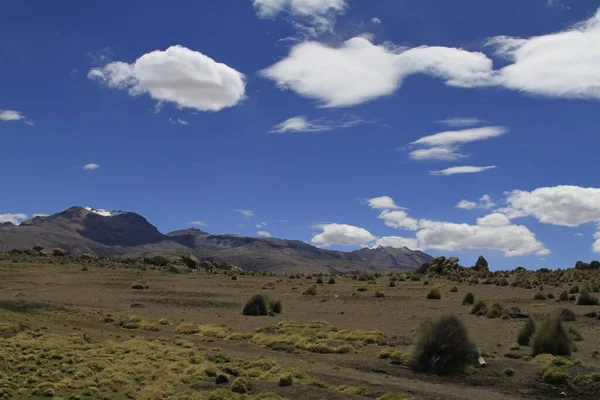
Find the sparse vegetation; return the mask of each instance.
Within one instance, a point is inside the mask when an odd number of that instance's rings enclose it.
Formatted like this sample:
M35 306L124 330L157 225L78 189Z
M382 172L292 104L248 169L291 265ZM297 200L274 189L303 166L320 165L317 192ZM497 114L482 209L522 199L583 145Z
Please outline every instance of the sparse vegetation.
M529 346L530 341L536 330L536 324L534 320L530 317L522 328L519 332L517 341L519 345L525 346Z
M572 345L571 338L567 330L564 326L560 314L555 313L549 316L541 323L537 325L531 344L532 348L532 355L535 356L541 354L563 355L570 356L572 349Z
M462 303L464 305L473 305L473 304L475 300L473 293L469 292L464 297Z
M411 358L411 365L413 369L419 372L423 372L439 374L447 374L461 372L474 361L477 353L476 347L470 340L466 329L461 321L455 316L446 316L432 322L430 321L423 323L419 329L417 342Z

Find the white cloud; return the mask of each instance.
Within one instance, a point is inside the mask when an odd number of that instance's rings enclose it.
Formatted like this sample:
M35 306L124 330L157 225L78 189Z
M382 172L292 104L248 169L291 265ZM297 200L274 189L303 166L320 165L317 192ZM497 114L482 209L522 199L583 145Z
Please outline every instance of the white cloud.
M338 47L331 47L315 41L303 42L293 47L288 57L260 72L263 76L276 82L281 89L290 89L302 96L318 100L325 107L349 107L392 94L402 85L404 78L414 74L425 74L445 80L448 85L457 86L467 86L481 74L488 74L491 67L491 61L483 53L473 53L455 48L425 46L409 49L405 49L389 45L375 45L365 37L358 36L348 40Z
M268 133L279 133L302 132L319 132L328 131L340 128L349 128L370 122L353 115L347 115L337 121L332 121L323 119L319 119L310 121L306 116L298 116L290 118L272 128Z
M256 225L257 228L261 228L267 226L267 223L265 222L261 222L257 224Z
M253 210L241 209L237 209L233 210L233 211L240 214L246 218L252 217L254 215L254 211Z
M579 232L577 233L575 233L574 236L577 236L582 237L585 235L583 233Z
M437 221L419 220L420 229L417 233L417 238L420 246L431 249L453 251L464 249L487 249L504 251L505 256L520 256L529 254L546 255L550 253L527 227L520 225L492 226L477 226Z
M592 247L592 251L598 253L600 253L600 232L596 232L594 235L594 238L597 239L593 244Z
M96 170L100 168L100 165L95 163L90 163L85 165L81 168L84 170Z
M456 206L456 208L465 209L473 209L477 208L477 203L471 201L465 200L461 200Z
M507 36L498 36L488 40L487 45L495 49L495 54L509 60L510 64L490 75L487 85L498 85L507 88L542 96L570 98L587 98L600 99L600 31L600 8L594 16L564 31L527 38L519 38Z
M600 189L566 185L538 188L530 192L519 190L508 192L506 200L509 207L503 210L510 218L514 218L526 216L533 216L543 223L565 226L574 227L590 222L600 222Z
M202 221L194 220L196 221L192 221L188 222L189 225L198 226L207 226L208 224L206 222Z
M272 236L269 232L265 231L259 231L258 230L257 235L264 237L270 237Z
M0 121L23 121L26 125L33 126L34 124L31 120L27 120L23 114L21 112L13 110L6 110L0 109Z
M371 19L371 21L373 24L377 24L377 25L382 23L381 19L380 19L376 17L375 17Z
M0 223L3 223L10 222L15 225L19 225L21 221L27 219L27 215L25 214L20 213L16 214L12 214L8 213L10 214L0 214Z
M406 247L412 250L419 250L419 248L417 240L413 238L408 238L393 236L388 237L383 237L378 239L374 244L385 247L400 248Z
M382 197L378 197L372 198L367 200L369 207L373 208L374 209L398 209L402 207L397 206L392 198L388 196L380 196Z
M467 157L458 151L458 147L430 147L432 148L420 149L414 150L409 153L410 158L414 160L435 160L452 161Z
M49 215L47 214L34 214L33 217L40 217L44 218L42 217L46 217Z
M272 19L283 13L288 13L295 19L299 19L304 22L313 26L307 26L298 22L293 22L296 29L302 31L308 36L315 36L321 32L332 30L334 25L336 16L344 13L348 7L346 0L252 0L258 16L260 18Z
M330 224L317 225L318 228L322 229L322 232L314 236L311 242L316 245L327 246L337 245L340 246L364 246L368 243L376 240L376 237L363 228L350 225L332 223Z
M493 213L477 219L477 226L484 226L493 227L510 225L511 223L509 218L505 214L499 213Z
M468 127L480 124L485 122L483 119L476 118L453 117L455 118L450 118L438 121L437 122L448 126L457 128L460 127Z
M416 145L441 147L445 147L477 141L484 140L500 136L507 133L508 129L504 127L494 126L489 126L487 127L472 128L456 131L447 131L423 137L411 143L411 144Z
M430 171L430 175L447 176L457 174L466 174L477 173L496 168L496 166L487 166L483 167L469 166L458 166L456 167L451 167L443 170L435 171Z
M170 124L174 124L187 125L185 126L189 125L189 122L185 120L179 118L175 119L169 118L169 122Z
M406 212L401 210L393 211L385 210L377 217L384 220L385 225L389 227L410 230L414 231L418 229L418 222L415 218L410 218Z
M131 96L146 94L160 103L165 102L171 102L182 108L190 108L201 111L218 111L227 107L235 106L245 98L245 78L243 74L223 63L219 63L198 51L194 51L178 45L170 47L164 51L157 50L143 55L131 64L120 62L112 62L100 68L94 68L89 71L88 78L103 82L111 88L127 90Z

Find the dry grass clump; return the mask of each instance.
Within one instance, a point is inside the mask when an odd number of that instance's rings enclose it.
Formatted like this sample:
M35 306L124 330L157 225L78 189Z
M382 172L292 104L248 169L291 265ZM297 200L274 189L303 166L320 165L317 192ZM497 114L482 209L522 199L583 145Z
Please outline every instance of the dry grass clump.
M540 288L536 288L535 292L534 290L533 299L536 300L546 300L547 297L546 296Z
M196 334L200 332L200 328L197 324L189 323L183 323L179 325L174 329L174 333L178 334L182 334L189 335Z
M335 278L334 277L330 277L327 283L331 285L331 284L335 284L336 282Z
M271 281L262 285L262 289L268 290L272 290L275 289L275 282L271 282Z
M437 288L432 288L428 293L426 297L428 299L436 299L438 300L442 298L441 291Z
M428 321L422 324L419 329L417 342L411 357L411 367L418 372L422 372L440 374L447 374L461 372L476 359L477 351L474 343L470 341L467 330L461 321L455 316L446 316L434 321Z
M530 317L522 328L519 332L517 341L519 345L528 346L532 337L536 330L536 325L534 320Z
M565 308L560 311L560 315L562 320L567 322L571 322L576 320L576 316L574 312L570 309Z
M245 305L242 311L242 315L253 316L265 316L270 314L281 313L282 311L282 305L281 301L270 300L268 296L260 294L256 294L249 299Z
M132 289L140 290L149 289L150 287L149 283L146 281L141 281L141 280L133 283L131 286Z
M564 302L568 301L569 298L568 293L565 289L559 296L559 300L562 302Z
M462 305L473 305L473 304L475 300L473 293L469 292L464 297L462 303Z
M504 312L504 306L499 302L494 302L486 311L485 316L488 318L501 318Z
M533 356L541 354L563 355L568 356L571 354L572 348L572 339L562 322L561 315L556 313L548 317L542 323L537 326L531 343Z
M485 315L487 310L487 306L485 302L481 300L478 300L472 307L470 311L470 314L477 315Z
M317 295L317 289L316 285L312 285L306 289L302 294L302 295L307 296L313 296Z
M599 305L599 300L596 296L591 295L587 288L583 288L579 294L579 296L577 300L577 304L580 305L595 305L595 306Z

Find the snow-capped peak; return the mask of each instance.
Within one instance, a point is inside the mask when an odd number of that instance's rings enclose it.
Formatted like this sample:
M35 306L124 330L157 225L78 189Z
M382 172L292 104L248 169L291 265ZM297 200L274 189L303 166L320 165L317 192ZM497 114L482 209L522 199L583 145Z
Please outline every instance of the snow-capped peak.
M373 246L369 246L368 249L373 250L383 250L384 248L384 246L379 245L375 245Z
M118 215L124 214L126 213L125 211L117 210L111 210L97 209L89 207L84 207L85 210L89 211L102 216L106 217L110 217Z

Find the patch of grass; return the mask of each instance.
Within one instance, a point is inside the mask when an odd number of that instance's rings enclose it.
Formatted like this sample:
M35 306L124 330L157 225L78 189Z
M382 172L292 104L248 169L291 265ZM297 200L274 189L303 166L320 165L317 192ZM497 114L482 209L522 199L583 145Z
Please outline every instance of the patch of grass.
M385 294L379 291L376 291L374 295L377 298L384 298L385 296Z
M543 372L542 376L542 380L546 383L554 385L565 385L571 377L568 374L558 367L554 366L548 366Z
M231 391L235 393L241 394L245 394L249 392L249 386L248 381L245 377L240 377L235 379L230 388Z
M411 357L410 353L403 351L388 349L382 351L378 354L378 358L382 359L389 360L391 364L400 365L406 365L406 366L410 365Z
M377 398L377 400L413 400L415 399L411 396L406 394L385 394Z
M249 299L244 306L242 313L243 315L252 316L264 316L269 315L270 312L277 312L278 309L280 314L282 308L281 301L271 301L268 296L260 294L256 294Z
M509 350L513 351L517 351L521 349L520 348L519 344L515 344L517 343L513 344L509 347Z
M529 346L530 341L536 330L536 325L534 320L530 317L522 328L519 332L517 340L518 344L524 346Z
M166 318L162 318L158 320L158 323L162 325L170 325L170 321Z
M179 325L174 329L174 333L179 334L189 335L196 334L200 332L200 328L197 324L189 323L183 323Z
M592 374L576 376L573 380L573 384L576 386L589 386L597 384L600 384L600 373L592 373Z
M532 355L535 356L542 354L564 355L569 356L572 350L572 345L571 338L566 328L564 326L560 314L555 313L546 318L543 322L538 325L532 339Z
M559 296L559 300L563 302L568 301L569 295L568 297L568 293L565 289Z
M437 300L442 298L441 292L438 288L434 288L430 290L426 297L428 299L435 299Z
M330 277L327 283L331 285L331 284L335 284L336 282L335 278L334 277Z
M477 352L475 345L469 339L467 330L461 321L455 316L446 316L434 321L427 321L420 326L418 334L418 338L411 359L411 367L418 372L422 372L440 374L448 374L464 371L465 367L473 362L476 356Z

